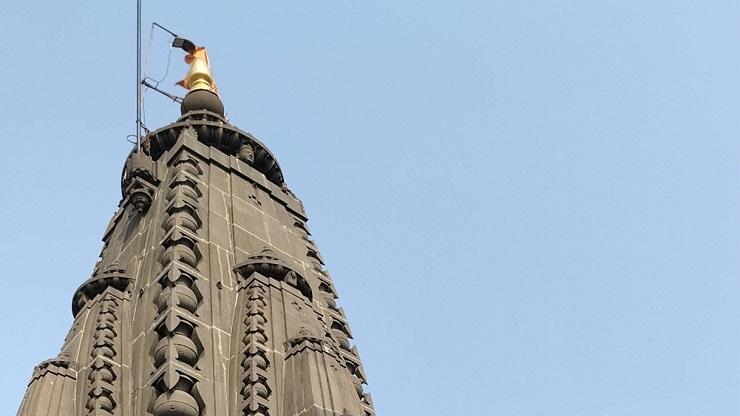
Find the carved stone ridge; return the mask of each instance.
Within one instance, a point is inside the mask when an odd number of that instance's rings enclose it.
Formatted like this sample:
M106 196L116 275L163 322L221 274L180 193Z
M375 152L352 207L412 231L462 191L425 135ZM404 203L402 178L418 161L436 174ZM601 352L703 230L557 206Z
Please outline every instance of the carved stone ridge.
M108 287L113 287L121 292L125 292L132 279L126 275L126 270L115 262L110 265L100 274L95 274L81 285L74 293L72 305L72 312L75 317L88 301L104 291Z
M152 183L155 182L154 169L154 162L148 155L142 152L138 152L134 151L127 161L125 168L126 178L139 177Z
M122 178L122 192L125 199L125 204L132 204L138 213L145 213L151 205L154 193L158 184L154 172L154 162L148 155L140 151L132 153L125 166Z
M289 340L285 343L286 353L286 359L291 356L295 355L305 350L310 350L329 355L341 361L336 353L327 341L318 337L304 334Z
M46 374L47 372L72 378L72 379L76 379L76 364L70 360L61 357L57 357L52 359L46 360L38 364L34 369L33 375L29 384L29 385L35 380Z
M198 385L202 380L197 363L206 349L197 334L196 314L202 300L196 281L200 277L195 271L202 257L198 244L199 240L198 232L202 225L198 212L200 193L198 176L202 173L197 161L184 151L174 156L168 163L172 170L172 176L167 185L167 190L164 195L167 205L165 218L162 224L165 234L159 244L163 249L158 258L163 270L157 279L162 291L154 301L158 314L152 325L158 337L152 353L156 370L151 383L155 390L153 416L200 416L205 406L198 391ZM192 128L182 130L181 135L196 135Z
M243 322L245 327L242 342L242 358L241 363L242 373L241 378L242 386L240 390L242 403L241 408L241 414L245 416L270 416L269 399L272 391L268 379L268 368L270 364L266 345L268 341L266 308L267 310L266 289L258 279L252 279L246 289L245 294L247 298L245 316Z
M101 299L99 314L96 319L95 330L93 334L88 375L88 399L85 405L90 414L101 415L107 414L112 415L118 406L115 383L119 376L115 367L112 362L118 354L116 350L116 339L118 335L116 328L118 302L115 297L108 294Z
M245 261L235 266L234 270L245 279L256 272L267 277L286 282L297 289L310 301L312 300L312 292L308 283L304 277L290 267L283 261L274 255L273 251L268 248L264 248L261 252L255 255L251 256Z
M178 139L182 130L190 128L195 130L198 141L214 147L229 155L233 155L252 166L258 171L264 174L269 181L279 186L284 183L282 171L274 155L258 139L230 124L217 114L207 111L192 111L182 116L178 121L153 132L145 138L144 148L153 159L157 160L168 150L174 146Z

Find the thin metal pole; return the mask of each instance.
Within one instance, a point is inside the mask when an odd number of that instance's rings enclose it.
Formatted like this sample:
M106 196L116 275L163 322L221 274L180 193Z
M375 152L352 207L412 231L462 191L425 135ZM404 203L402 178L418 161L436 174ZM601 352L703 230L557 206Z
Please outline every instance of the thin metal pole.
M176 38L178 37L178 35L166 28L156 22L153 22L153 25L157 27L158 27L171 35Z
M137 103L136 120L137 153L141 148L141 98L142 94L141 75L141 11L142 9L141 0L137 0L137 36L136 59L137 81L137 93L136 97Z
M176 96L158 88L157 86L150 83L146 80L142 80L143 86L145 86L167 97L175 102L182 103L183 99L183 97Z

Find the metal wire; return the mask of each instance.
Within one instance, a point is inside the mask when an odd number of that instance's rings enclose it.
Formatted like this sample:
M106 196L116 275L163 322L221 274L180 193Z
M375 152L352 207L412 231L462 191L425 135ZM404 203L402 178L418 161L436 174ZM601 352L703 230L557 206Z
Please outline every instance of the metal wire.
M158 80L151 77L147 76L147 72L145 72L144 80L152 81L156 87L159 87L159 84L165 80L168 75L171 64L172 51L173 49L170 44L170 46L168 55L168 59L164 75Z
M150 88L155 90L169 97L170 95L159 90L158 88L161 83L167 78L171 64L172 50L171 44L170 44L167 64L164 75L158 80L148 76L148 67L149 57L151 49L151 38L150 43L149 49L147 53L147 57L145 67L144 77L141 82L144 93L142 97L142 119L145 124L146 120L146 116L145 103L146 93ZM152 81L154 85L149 85L147 81ZM153 31L154 26L153 24L152 29Z
M168 41L169 49L167 63L164 75L159 79L155 79L149 76L149 66L152 48L154 41L154 32L156 27L171 35L177 37L175 33L155 22L153 22L150 28L149 40L147 50L144 68L144 77L139 81L143 94L141 100L142 115L141 117L143 125L146 121L145 96L148 89L152 89L176 101L173 95L160 90L158 87L168 76L171 64L172 52L172 43ZM148 81L152 81L153 85L149 84ZM149 130L144 126L148 133Z
M137 101L136 124L137 153L141 148L141 126L142 122L141 118L142 106L142 97L141 74L141 15L142 7L141 0L137 0L137 31L136 35L137 39L137 44L136 48L137 52L136 60L137 72Z
M147 51L144 68L144 77L146 78L148 71L150 56L153 41L154 23L150 28L149 40L148 44Z

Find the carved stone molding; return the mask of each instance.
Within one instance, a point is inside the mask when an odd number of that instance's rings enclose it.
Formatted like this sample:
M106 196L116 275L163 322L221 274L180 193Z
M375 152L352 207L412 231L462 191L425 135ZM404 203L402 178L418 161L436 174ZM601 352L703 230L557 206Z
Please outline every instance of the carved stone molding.
M299 336L292 338L285 343L286 356L286 360L290 357L308 349L321 353L327 354L339 360L339 357L331 346L327 344L326 340L310 334L309 332L304 329Z
M245 329L242 340L243 349L241 354L242 358L241 364L242 374L241 378L242 386L240 390L242 399L241 412L242 416L270 416L269 405L269 397L272 391L269 386L267 370L270 364L267 352L268 337L267 333L266 296L266 288L257 280L252 280L247 287L245 293L247 297L246 310L244 321Z
M203 298L195 285L199 275L196 270L201 258L197 234L202 224L199 214L199 199L201 195L197 178L202 172L197 161L186 153L182 153L171 161L172 175L165 192L166 215L162 225L166 235L161 242L163 250L159 260L164 270L157 280L161 288L159 295L155 300L158 316L153 325L157 335L153 357L156 368L153 385L156 395L153 405L154 416L199 416L203 410L203 405L198 399L197 384L200 380L197 364L205 349L196 332L197 324L195 314ZM185 130L182 134L194 134L193 130Z
M104 291L108 287L110 286L124 293L132 280L127 274L125 269L116 262L112 262L101 274L95 274L81 285L74 293L72 305L72 312L75 317L88 301Z
M257 272L263 275L280 281L284 281L294 287L310 301L313 299L311 288L305 278L297 272L289 267L285 262L278 258L270 248L265 247L261 252L255 255L251 256L245 261L234 267L234 270L245 279Z
M151 158L140 150L139 152L133 152L127 161L122 179L122 189L125 202L132 205L137 212L141 214L145 213L151 205L156 187L158 183L155 177L154 170L154 164Z
M92 338L92 343L90 355L90 362L88 368L88 386L85 407L90 415L113 415L118 405L116 398L116 390L114 384L119 377L114 361L118 353L116 349L116 337L119 335L116 328L118 319L118 300L107 294L100 301L99 311L94 323L95 329Z
M46 360L38 364L34 369L32 377L29 385L44 375L49 372L59 375L68 377L72 379L76 379L77 373L76 368L76 364L72 361L66 358L61 357L57 357L52 359Z
M282 171L276 159L264 144L251 135L226 122L220 115L207 111L192 111L182 116L178 121L153 132L144 139L145 149L154 160L158 160L164 152L173 147L184 129L193 129L196 133L197 140L217 148L227 154L234 155L260 172L271 182L279 186L284 183Z

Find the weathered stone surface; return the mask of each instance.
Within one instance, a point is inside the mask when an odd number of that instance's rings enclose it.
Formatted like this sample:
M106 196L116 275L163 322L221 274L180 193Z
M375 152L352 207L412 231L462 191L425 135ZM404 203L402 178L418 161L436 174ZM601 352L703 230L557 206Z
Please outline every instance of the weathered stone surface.
M343 310L336 304L337 293L307 227L302 204L285 185L280 167L265 146L250 135L230 125L218 114L195 110L147 137L141 152L129 155L124 171L121 202L103 236L103 250L92 274L73 295L74 323L58 357L40 364L35 370L18 414L22 416L64 415L163 416L250 415L275 416L319 415L366 416L374 414L370 397L364 390L365 376Z

